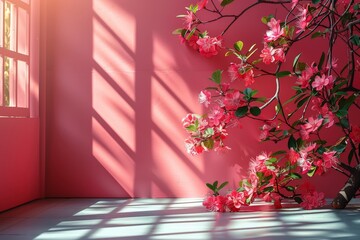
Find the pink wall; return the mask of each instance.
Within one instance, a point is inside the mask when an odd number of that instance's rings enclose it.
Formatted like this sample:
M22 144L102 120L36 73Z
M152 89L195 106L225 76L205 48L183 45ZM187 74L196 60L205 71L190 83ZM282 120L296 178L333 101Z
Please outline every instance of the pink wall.
M0 201L0 212L7 209L40 197L40 175L39 152L39 118L33 118L28 119L24 118L0 118L0 130L1 134L0 139L1 164L0 171L0 192L1 196Z
M189 112L201 112L201 108L197 102L197 95L200 89L208 83L207 79L212 71L227 64L201 58L191 50L181 45L171 32L182 24L175 16L184 13L184 7L193 1L174 1L162 0L140 1L128 0L105 0L89 1L60 0L46 2L47 17L46 28L47 43L46 76L47 80L46 171L46 196L51 197L188 197L203 196L206 192L204 182L229 180L235 186L241 175L246 174L249 159L265 149L269 150L273 148L270 144L257 145L258 126L244 121L243 128L232 139L230 146L235 150L226 155L208 154L195 158L186 154L183 144L186 134L181 126L181 119ZM252 11L248 16L248 22L258 22L259 25L238 26L239 35L249 40L261 43L261 35L256 29L266 30L259 20L262 15ZM272 13L270 8L263 8L265 15ZM335 191L325 186L332 195Z

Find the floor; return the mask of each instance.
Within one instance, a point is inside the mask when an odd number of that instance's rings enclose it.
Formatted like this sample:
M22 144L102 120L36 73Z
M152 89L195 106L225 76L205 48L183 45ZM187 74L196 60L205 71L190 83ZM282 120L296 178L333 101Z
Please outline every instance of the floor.
M308 239L360 239L360 201L352 201L346 210L335 210L327 208L307 211L299 208L295 205L290 204L280 210L276 210L270 205L259 202L250 207L245 207L241 213L217 213L207 212L201 205L201 199L179 198L181 199L128 199L124 200L114 199L48 199L35 201L30 203L0 214L0 240L26 240L30 239L41 240L118 239L163 239L167 240L176 239L192 239L196 240L205 239L239 239L282 240L289 239L293 240Z

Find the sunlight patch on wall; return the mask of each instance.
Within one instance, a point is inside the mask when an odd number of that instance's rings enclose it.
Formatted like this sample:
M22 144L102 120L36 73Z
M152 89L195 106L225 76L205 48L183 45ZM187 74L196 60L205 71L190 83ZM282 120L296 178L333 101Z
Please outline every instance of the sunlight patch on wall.
M116 70L124 70L128 71L134 69L135 61L134 63L135 41L136 22L133 16L116 5L116 1L94 1L94 14L93 23L94 39L93 37L94 45L94 49L93 49L95 61L99 62L104 69L113 71Z

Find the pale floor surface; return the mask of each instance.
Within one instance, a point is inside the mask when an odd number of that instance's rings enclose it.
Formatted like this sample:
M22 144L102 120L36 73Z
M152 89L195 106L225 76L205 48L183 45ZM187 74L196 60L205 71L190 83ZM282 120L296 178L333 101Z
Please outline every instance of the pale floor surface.
M124 239L163 239L167 240L176 239L192 239L196 240L205 239L247 239L273 240L327 239L360 239L360 200L352 201L346 210L335 210L327 208L307 211L301 209L294 205L290 205L280 210L273 209L271 205L267 205L259 202L250 207L243 208L241 213L219 213L207 212L201 205L202 200L198 198L181 198L179 199L53 199L38 200L6 212L0 213L0 240L26 240L30 239L41 240Z

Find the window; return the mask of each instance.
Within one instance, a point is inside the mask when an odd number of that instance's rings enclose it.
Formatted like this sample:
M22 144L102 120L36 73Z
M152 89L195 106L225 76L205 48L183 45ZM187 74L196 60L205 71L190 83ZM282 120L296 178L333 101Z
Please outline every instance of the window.
M0 116L28 117L30 113L29 109L30 95L30 38L30 0L0 0L0 67L1 71L0 78Z

